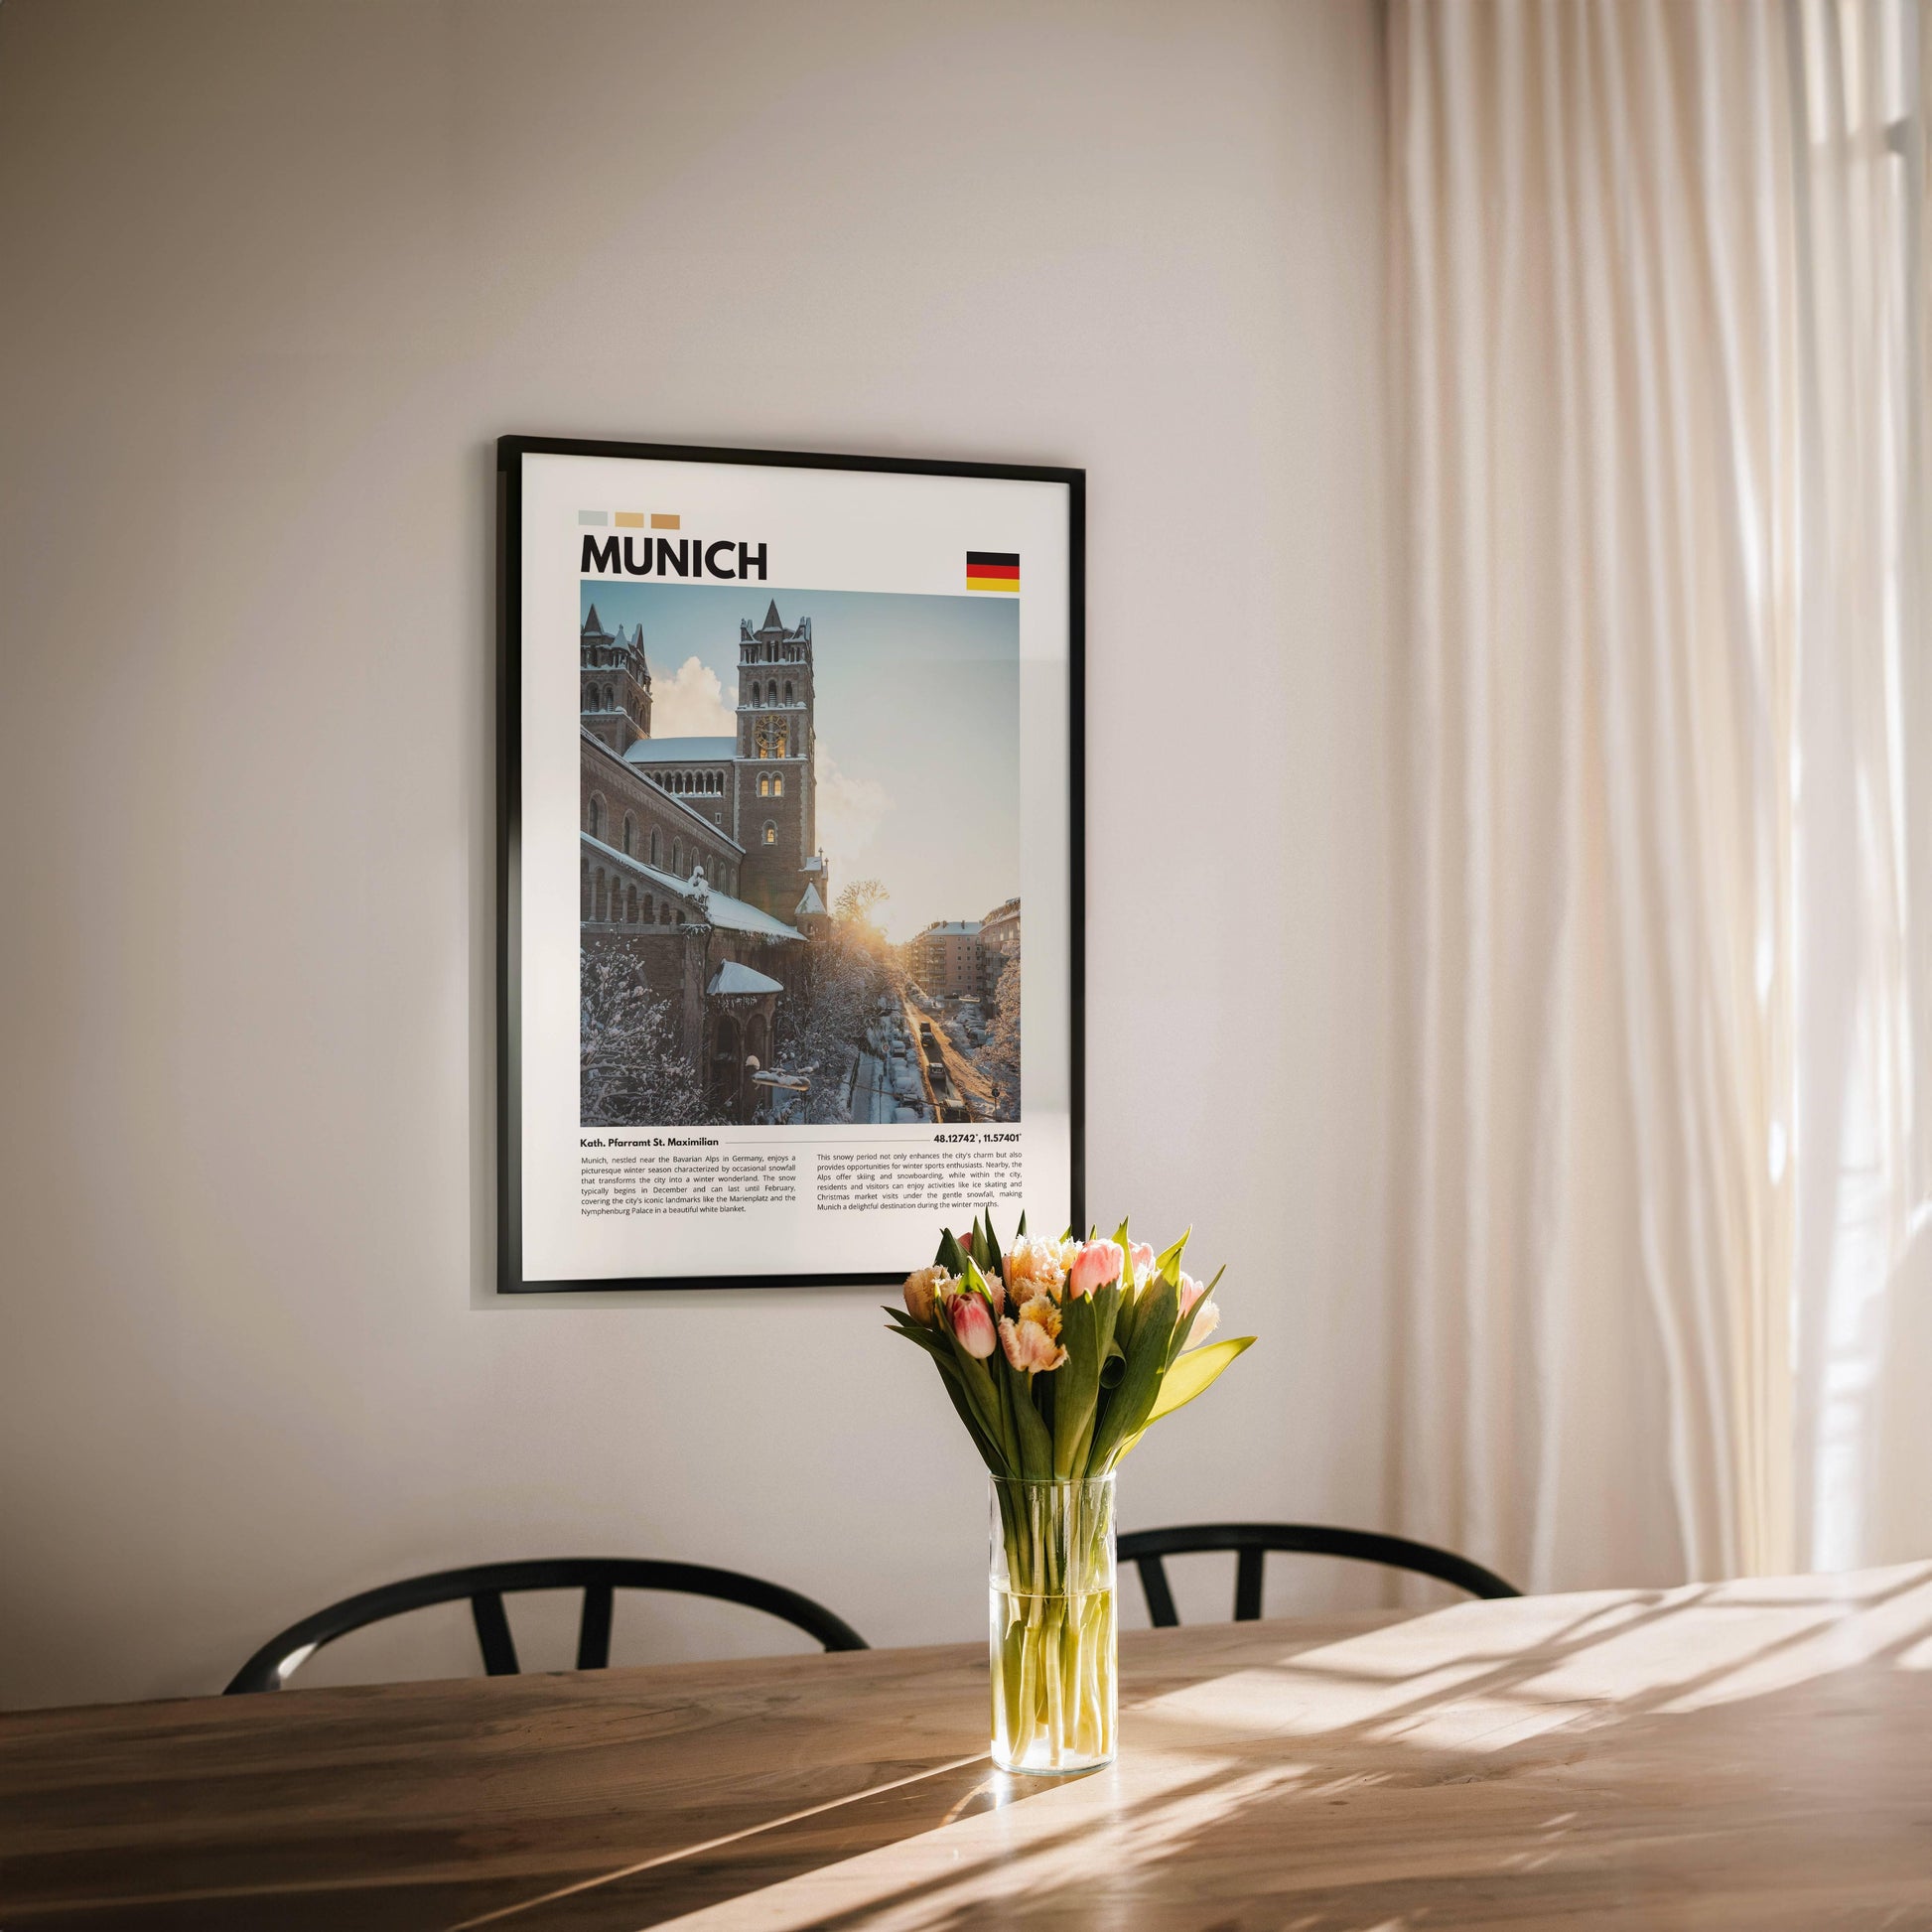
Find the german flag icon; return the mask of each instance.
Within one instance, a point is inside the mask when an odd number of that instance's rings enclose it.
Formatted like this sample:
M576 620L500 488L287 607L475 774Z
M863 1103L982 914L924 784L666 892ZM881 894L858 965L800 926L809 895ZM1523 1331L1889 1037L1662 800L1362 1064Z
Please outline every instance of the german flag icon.
M999 592L1017 594L1020 589L1020 559L1018 553L999 553L968 550L966 554L966 588L970 591Z

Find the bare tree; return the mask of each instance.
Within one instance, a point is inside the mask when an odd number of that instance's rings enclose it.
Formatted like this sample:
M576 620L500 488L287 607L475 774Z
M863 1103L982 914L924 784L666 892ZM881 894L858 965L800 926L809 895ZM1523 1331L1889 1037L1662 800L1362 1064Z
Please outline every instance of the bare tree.
M1016 939L1007 954L993 994L996 1011L990 1041L980 1063L996 1092L1000 1120L1017 1121L1021 1116L1021 947Z
M838 896L835 908L837 918L843 922L873 926L873 909L892 896L880 881L869 878L852 881Z
M707 1105L698 1073L682 1052L668 999L652 994L639 978L632 963L613 948L586 948L580 955L580 1095L582 1124L620 1126L705 1124L716 1117Z

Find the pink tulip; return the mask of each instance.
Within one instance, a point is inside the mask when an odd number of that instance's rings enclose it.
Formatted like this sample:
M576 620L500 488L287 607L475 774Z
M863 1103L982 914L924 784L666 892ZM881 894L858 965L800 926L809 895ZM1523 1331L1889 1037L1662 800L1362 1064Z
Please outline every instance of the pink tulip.
M1155 1252L1149 1243L1136 1242L1131 1244L1129 1251L1129 1259L1133 1268L1137 1275L1144 1269L1152 1269L1156 1260Z
M1059 1346L1047 1329L1035 1320L1024 1318L1017 1322L1009 1318L999 1323L1000 1339L1008 1362L1017 1371L1029 1373L1054 1371L1068 1359L1066 1351Z
M976 1295L960 1294L950 1299L946 1307L955 1337L966 1353L982 1360L992 1354L997 1339L993 1316L986 1303Z
M1183 1350L1196 1346L1207 1339L1218 1323L1220 1311L1217 1303L1208 1303L1204 1309L1198 1306L1205 1291L1203 1285L1183 1273L1180 1277L1180 1304L1178 1324L1184 1336Z
M1097 1290L1119 1279L1125 1259L1121 1247L1112 1240L1100 1239L1085 1245L1073 1263L1068 1279L1069 1291L1076 1296L1089 1296Z

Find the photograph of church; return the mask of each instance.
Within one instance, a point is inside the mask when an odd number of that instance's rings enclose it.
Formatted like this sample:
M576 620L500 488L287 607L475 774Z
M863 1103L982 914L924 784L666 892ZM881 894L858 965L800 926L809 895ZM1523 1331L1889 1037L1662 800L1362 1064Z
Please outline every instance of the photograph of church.
M580 584L578 651L581 1123L586 1126L909 1124L1018 1117L1018 972L997 1001L992 971L977 1011L938 1012L919 976L917 935L959 905L1011 899L1019 876L1017 616L1014 599L629 583L590 577ZM970 785L934 783L934 736L972 749ZM992 1065L996 1033L1012 1065Z
M631 630L602 621L589 583L580 636L581 906L584 970L584 1122L636 1125L804 1117L796 1092L772 1066L778 999L805 983L807 950L828 921L829 877L815 838L814 663L810 619L788 625L771 600L760 622L740 619L735 735L653 737L651 676L641 619Z

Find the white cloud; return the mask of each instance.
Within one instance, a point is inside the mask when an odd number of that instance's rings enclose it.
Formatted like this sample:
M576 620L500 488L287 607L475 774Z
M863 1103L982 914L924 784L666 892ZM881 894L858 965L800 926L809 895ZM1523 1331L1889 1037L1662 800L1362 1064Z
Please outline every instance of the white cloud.
M718 675L693 653L669 678L653 666L651 734L655 738L736 736L736 714L726 702Z
M817 746L817 827L820 843L832 865L834 879L847 883L862 873L858 861L895 801L878 780L843 773L821 737Z

